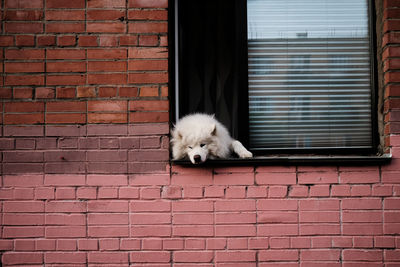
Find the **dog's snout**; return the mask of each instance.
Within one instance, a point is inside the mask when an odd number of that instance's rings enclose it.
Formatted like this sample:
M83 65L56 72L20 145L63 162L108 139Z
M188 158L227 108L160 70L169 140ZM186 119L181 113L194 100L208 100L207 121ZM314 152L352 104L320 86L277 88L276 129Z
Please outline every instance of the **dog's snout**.
M201 156L200 155L196 155L192 158L194 158L195 163L200 163L201 161Z

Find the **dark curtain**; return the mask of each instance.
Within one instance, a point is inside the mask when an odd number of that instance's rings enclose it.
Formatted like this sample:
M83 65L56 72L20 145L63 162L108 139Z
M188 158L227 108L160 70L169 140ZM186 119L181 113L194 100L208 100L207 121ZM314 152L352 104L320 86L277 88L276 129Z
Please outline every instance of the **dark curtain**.
M196 1L180 0L178 6L179 56L179 104L180 116L196 112L203 112L215 115L230 131L233 137L237 138L246 143L248 136L248 130L247 126L248 116L247 45L246 0L208 0Z

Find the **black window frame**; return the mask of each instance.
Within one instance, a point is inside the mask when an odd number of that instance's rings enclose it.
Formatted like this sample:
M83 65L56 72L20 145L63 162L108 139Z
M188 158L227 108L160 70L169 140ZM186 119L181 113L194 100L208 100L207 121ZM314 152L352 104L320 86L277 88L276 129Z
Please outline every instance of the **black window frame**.
M253 160L259 163L267 158L279 156L286 159L288 155L303 155L300 157L312 159L311 161L314 162L319 158L314 155L320 155L324 158L333 156L337 156L340 161L345 160L350 155L365 157L381 154L380 147L380 140L378 120L378 65L377 48L376 19L376 9L374 1L368 0L369 21L371 64L371 113L372 133L371 148L360 149L352 148L339 148L321 149L317 148L307 149L285 149L269 151L252 151L259 160ZM169 85L170 111L170 120L173 124L178 118L176 112L176 108L179 103L176 93L177 74L178 68L176 60L176 54L177 48L176 44L178 36L177 29L177 23L179 18L176 14L178 9L177 2L186 0L169 0ZM237 119L240 125L240 131L234 137L241 141L246 147L249 143L248 124L248 105L247 101L242 101L246 105L242 106L242 111ZM247 13L245 18L245 39L242 43L246 54L246 58L240 60L246 67L242 74L247 79L248 74L247 69ZM248 90L243 90L241 97L248 97ZM232 1L247 2L246 0L230 0ZM298 162L311 162L308 160L301 160Z

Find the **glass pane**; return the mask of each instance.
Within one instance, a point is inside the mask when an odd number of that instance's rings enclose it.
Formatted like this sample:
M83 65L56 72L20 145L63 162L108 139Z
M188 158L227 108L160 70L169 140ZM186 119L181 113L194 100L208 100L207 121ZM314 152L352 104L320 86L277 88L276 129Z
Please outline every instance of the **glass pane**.
M248 0L248 53L249 81L250 145L252 149L301 149L324 148L371 148L371 75L370 46L368 20L368 0L307 0L303 1L293 0Z

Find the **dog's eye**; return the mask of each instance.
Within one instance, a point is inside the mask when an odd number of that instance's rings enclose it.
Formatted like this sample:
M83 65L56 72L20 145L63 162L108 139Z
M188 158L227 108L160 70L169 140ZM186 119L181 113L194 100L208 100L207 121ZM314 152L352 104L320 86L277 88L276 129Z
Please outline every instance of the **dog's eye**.
M200 147L204 147L206 145L204 144L200 144Z
M192 149L192 147L190 146L187 147L190 149Z

